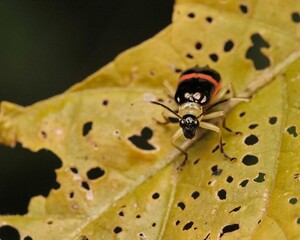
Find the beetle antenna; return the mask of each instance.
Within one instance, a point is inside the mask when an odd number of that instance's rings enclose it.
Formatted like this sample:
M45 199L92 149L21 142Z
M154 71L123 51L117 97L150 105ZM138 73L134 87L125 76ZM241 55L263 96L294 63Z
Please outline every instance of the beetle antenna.
M170 112L177 116L180 120L181 118L181 116L179 115L174 111L165 105L159 102L154 101L150 101L150 103L158 105L164 107L166 109Z

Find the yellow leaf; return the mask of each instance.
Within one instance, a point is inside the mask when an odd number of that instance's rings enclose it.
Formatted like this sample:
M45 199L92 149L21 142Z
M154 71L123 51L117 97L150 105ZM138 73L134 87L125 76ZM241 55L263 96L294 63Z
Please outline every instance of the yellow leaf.
M178 0L175 6L172 24L156 36L142 44L119 55L114 61L60 95L27 107L23 107L3 101L0 107L0 143L13 146L18 142L33 151L48 149L60 158L64 164L57 172L58 189L52 190L47 198L39 196L31 200L28 214L24 216L0 216L0 229L10 226L16 229L24 240L27 235L34 239L243 239L265 239L270 236L276 239L300 239L300 167L298 163L299 148L300 108L300 62L299 25L291 18L297 1L279 2L280 11L271 4L253 1L242 4L238 1L223 2ZM196 64L210 66L221 73L223 84L231 81L240 96L253 96L249 103L240 103L227 114L226 120L229 127L244 134L239 136L223 131L226 152L238 160L231 162L225 159L218 149L218 137L213 133L205 134L199 141L187 143L181 138L178 143L185 148L191 146L188 152L190 158L184 167L180 168L183 158L171 142L172 135L178 130L178 125L159 125L154 119L161 120L162 109L147 102L156 99L173 108L174 104L166 92L164 85L165 79L175 88L180 72ZM231 107L227 104L226 111Z

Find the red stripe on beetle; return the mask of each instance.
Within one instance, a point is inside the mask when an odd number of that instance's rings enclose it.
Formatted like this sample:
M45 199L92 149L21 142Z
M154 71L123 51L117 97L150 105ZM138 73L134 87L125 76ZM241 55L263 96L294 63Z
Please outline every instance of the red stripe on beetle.
M214 97L217 93L218 92L220 87L220 83L210 76L202 73L191 73L189 74L184 75L179 79L180 83L182 81L188 80L194 78L199 78L204 79L208 81L214 85L215 87L214 91L212 95Z

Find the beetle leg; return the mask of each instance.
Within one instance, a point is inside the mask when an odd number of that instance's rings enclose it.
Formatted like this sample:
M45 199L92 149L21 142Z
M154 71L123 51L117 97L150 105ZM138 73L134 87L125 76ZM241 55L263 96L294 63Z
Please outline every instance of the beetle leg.
M182 169L182 168L186 163L188 159L188 153L177 145L175 144L177 143L175 143L177 139L181 137L183 135L182 130L183 129L178 129L174 135L173 135L172 139L171 144L184 155L184 160L178 168L178 169Z
M243 133L236 131L234 131L226 126L226 121L224 113L224 111L215 111L217 112L213 112L205 115L201 118L204 120L215 119L213 118L221 117L222 119L222 127L228 131L228 132L233 133L237 135L241 135Z
M220 128L210 123L204 122L200 122L200 127L205 129L217 132L219 135L219 145L220 151L226 159L229 159L231 161L235 160L237 158L233 158L227 155L227 154L223 148L222 134Z

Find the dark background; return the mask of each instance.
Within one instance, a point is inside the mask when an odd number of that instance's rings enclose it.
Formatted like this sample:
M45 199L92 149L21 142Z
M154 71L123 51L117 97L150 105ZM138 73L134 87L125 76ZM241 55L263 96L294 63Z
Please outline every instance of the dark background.
M112 0L107 1L93 0L72 1L62 0L0 0L0 101L6 100L25 106L60 93L64 91L75 83L80 81L114 59L116 55L127 49L136 45L151 37L170 24L172 11L174 2L170 0L141 1L135 0L120 1ZM61 166L60 160L50 152L43 150L38 153L33 153L19 146L14 149L0 145L0 214L22 214L26 213L30 197L41 194L46 196L51 189L60 186L55 181L55 169Z

